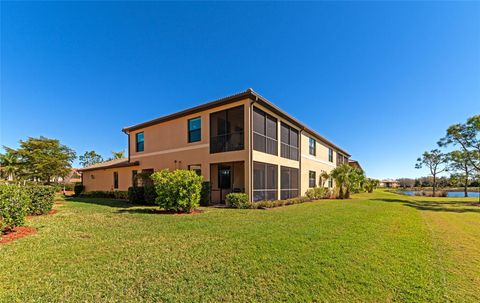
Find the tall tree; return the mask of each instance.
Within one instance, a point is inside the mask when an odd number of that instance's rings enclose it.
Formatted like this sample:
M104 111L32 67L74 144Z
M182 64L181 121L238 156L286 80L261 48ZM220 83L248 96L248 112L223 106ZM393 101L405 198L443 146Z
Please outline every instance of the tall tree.
M67 146L60 144L59 140L51 139L42 136L38 138L29 137L26 141L19 140L20 146L17 150L5 146L6 151L15 155L19 161L19 165L20 175L27 179L44 181L50 183L53 178L64 177L70 173L72 163L76 156L75 152Z
M454 124L448 128L445 137L439 140L438 145L442 147L450 145L455 145L460 146L463 151L468 155L468 159L477 172L480 172L480 115L475 115L467 120L467 122L465 123Z
M432 183L433 191L433 196L435 196L436 189L437 183L437 175L448 170L446 164L449 158L438 149L434 149L429 152L427 151L423 153L422 157L417 159L417 163L414 168L421 169L424 165L429 169L431 174L433 178L433 185Z
M93 150L91 151L87 151L82 155L79 157L79 161L82 166L85 167L90 166L95 164L100 163L104 161L102 156L98 154L94 151Z
M458 177L462 179L462 182L464 186L464 196L468 198L468 186L471 174L473 172L474 168L471 161L470 162L471 157L467 151L461 150L457 150L449 153L448 157L450 170L459 172Z
M4 154L0 154L0 162L2 177L6 179L10 179L15 180L19 172L19 168L18 157L14 154L8 151Z
M123 151L117 151L119 152L112 151L113 159L119 159L123 158L125 154L125 150L121 150Z

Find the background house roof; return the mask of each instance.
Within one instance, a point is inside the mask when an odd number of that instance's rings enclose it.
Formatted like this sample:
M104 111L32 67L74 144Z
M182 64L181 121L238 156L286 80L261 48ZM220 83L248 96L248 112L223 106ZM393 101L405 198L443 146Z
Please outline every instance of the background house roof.
M80 171L86 171L100 169L114 168L121 167L134 166L139 165L139 161L133 162L129 162L129 158L122 158L118 159L115 159L95 164L84 168L78 169Z

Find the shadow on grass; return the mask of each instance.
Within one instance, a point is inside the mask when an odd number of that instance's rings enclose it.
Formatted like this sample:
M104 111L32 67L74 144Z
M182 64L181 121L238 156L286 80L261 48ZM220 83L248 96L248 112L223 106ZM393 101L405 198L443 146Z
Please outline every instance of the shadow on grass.
M375 201L393 203L401 203L406 206L414 208L419 210L430 211L438 211L458 213L465 213L467 212L480 213L480 207L477 202L447 201L439 201L417 200L401 199L391 198L387 198L381 199L378 198L370 200Z
M128 202L129 201L104 198L90 198L72 197L68 197L64 199L67 201L85 203L118 208L128 208L136 206L140 206L139 205L135 205Z
M160 209L157 207L155 208L152 207L148 208L129 208L121 209L117 210L117 213L121 213L140 214L147 214L168 215L190 215L202 213L204 212L201 210L195 210L189 213L166 210Z

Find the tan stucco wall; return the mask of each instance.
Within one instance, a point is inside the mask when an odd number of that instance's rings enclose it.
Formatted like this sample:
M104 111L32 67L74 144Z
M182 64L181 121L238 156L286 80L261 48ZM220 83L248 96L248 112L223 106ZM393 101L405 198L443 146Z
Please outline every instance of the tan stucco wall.
M302 132L301 140L302 148L301 157L302 161L301 168L301 192L303 196L309 188L309 171L316 171L316 185L319 186L320 174L324 171L330 173L336 166L336 150L329 146L320 141L316 140L316 155L314 156L309 154L309 138L315 138L307 132ZM330 147L333 151L333 162L328 161L328 151ZM324 185L328 187L328 182Z
M91 171L86 171L82 173L83 177L83 184L85 188L84 191L114 191L114 180L113 173L118 171L119 191L126 191L131 186L132 174L132 170L139 170L139 168L135 166L131 167L127 167L104 169L99 169Z
M250 176L249 156L250 127L250 98L212 109L143 128L130 133L130 162L139 161L139 166L119 169L119 190L127 190L131 183L131 171L135 169L139 171L146 169L153 169L157 171L165 168L172 169L187 169L189 165L201 165L203 180L210 181L210 164L215 163L239 161L244 161L242 176ZM209 117L211 113L238 106L244 106L244 150L210 154L209 146L210 132L209 126L210 122ZM113 186L113 169L99 170L85 172L86 175L94 174L96 179L84 178L85 191L100 190L110 190ZM196 117L201 117L201 141L188 144L188 120ZM135 133L144 132L144 152L135 152ZM243 183L248 194L250 184L247 179ZM122 174L128 174L129 178L124 178Z

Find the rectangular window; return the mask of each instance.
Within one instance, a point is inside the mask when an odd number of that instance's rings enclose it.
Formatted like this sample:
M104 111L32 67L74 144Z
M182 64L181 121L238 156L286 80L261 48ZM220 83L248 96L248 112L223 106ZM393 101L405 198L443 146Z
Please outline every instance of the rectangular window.
M188 168L190 170L195 171L195 173L199 176L201 176L201 165L189 165Z
M333 162L333 150L330 148L329 147L328 154L328 160L329 162Z
M328 187L331 188L333 187L333 179L330 177L328 180Z
M132 170L132 186L135 186L133 187L137 186L137 174L138 174L137 170Z
M193 118L188 120L188 141L189 143L201 141L201 119L202 118L198 117L197 118Z
M244 109L243 105L238 107L232 108L210 114L210 153L215 153L232 151L244 149Z
M281 199L284 200L286 199L298 197L299 193L298 184L298 169L294 168L287 167L281 166Z
M119 180L118 177L118 172L113 172L114 184L114 189L118 189Z
M142 132L135 134L136 140L136 152L143 152L144 150L144 133Z
M311 188L316 187L316 172L314 171L309 171L309 187Z
M337 166L341 165L345 163L347 163L347 158L343 155L342 154L337 152L337 156L336 161Z
M309 138L309 154L315 156L316 156L316 140L312 138Z
M278 155L277 125L277 119L269 115L258 108L254 107L253 110L253 149L259 151L270 154L274 155Z
M253 162L253 201L272 200L278 200L278 195L277 193L278 189L278 166L276 165L258 162Z
M298 161L298 146L299 142L298 135L299 134L297 130L287 125L288 124L281 123L281 157Z

